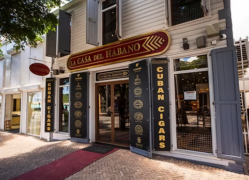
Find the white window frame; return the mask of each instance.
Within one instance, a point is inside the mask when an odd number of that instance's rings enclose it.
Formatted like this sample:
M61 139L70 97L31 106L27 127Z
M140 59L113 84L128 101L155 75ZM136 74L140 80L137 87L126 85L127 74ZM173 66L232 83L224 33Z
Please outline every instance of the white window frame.
M200 18L190 21L189 21L175 25L172 25L172 15L171 4L171 0L165 0L165 27L173 27L183 25L197 21L203 21L203 19L210 18L211 16L211 5L210 1L212 0L206 0L206 4L208 11L207 15L204 14L204 17Z
M55 119L59 119L58 120L55 127L56 127L55 130L56 128L55 132L63 133L68 134L70 134L70 121L69 119L68 128L68 132L66 132L60 131L60 112L61 114L60 109L60 92L59 94L60 88L67 87L69 87L69 108L70 106L70 77L66 76L64 77L60 77L57 79L58 87L58 91L57 95L58 93L57 98L56 96L58 106L57 107L57 112L58 118ZM69 78L69 85L60 85L60 80L62 79L66 79L64 78ZM69 110L70 112L70 109Z
M176 116L175 111L176 113L175 98L175 83L174 76L178 74L190 73L197 72L201 72L205 71L208 72L209 83L209 87L210 107L211 125L212 145L212 154L216 157L217 157L216 148L217 150L216 133L215 114L215 110L213 105L214 99L213 83L211 57L206 53L200 53L196 54L191 54L179 57L174 57L170 58L169 75L169 84L173 84L172 88L170 88L169 96L170 98L170 108L171 126L170 124L171 130L171 141L172 147L171 151L190 152L194 152L200 154L211 154L209 153L180 149L177 146L177 139L176 120ZM206 68L194 69L187 70L177 71L174 70L174 59L178 59L188 57L194 56L198 56L200 55L207 55L207 59L208 65Z
M100 0L99 7L99 12L100 12L98 16L99 21L97 26L101 28L98 28L99 40L98 38L99 46L101 46L103 45L103 13L109 10L117 7L117 4L111 6L103 10L102 7L103 7L102 4L105 0ZM119 34L122 38L122 0L119 0L119 17L118 15L119 19Z
M26 120L26 134L32 136L36 137L40 137L41 139L42 135L42 124L43 120L42 122L43 118L43 95L42 91L27 91L26 94L26 101L27 99L26 103L27 101L26 106L26 118L25 116ZM40 129L40 134L38 135L30 133L28 133L28 118L27 114L29 113L28 102L29 104L29 93L41 93L41 105L40 103L41 110L41 114ZM20 127L21 130L21 125ZM21 122L19 123L21 124Z

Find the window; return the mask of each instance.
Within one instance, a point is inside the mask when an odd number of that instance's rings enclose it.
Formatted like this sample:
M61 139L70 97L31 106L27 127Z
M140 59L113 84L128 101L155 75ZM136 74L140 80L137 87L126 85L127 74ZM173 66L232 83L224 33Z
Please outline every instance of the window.
M51 31L47 33L46 38L46 56L50 57L62 57L70 54L71 52L71 28L72 24L71 19L71 14L65 11L61 10L59 10L59 24L56 29L56 27L54 28L58 31Z
M27 133L29 134L36 135L40 135L41 123L41 107L42 93L40 92L30 92L32 93L28 93L28 108L27 121L28 119L27 128Z
M59 94L59 130L60 132L64 132L68 133L69 123L69 78L62 78L64 79L60 79Z
M190 21L203 17L207 14L206 1L207 0L171 0L171 24L174 25L175 25Z
M102 3L102 24L103 28L102 29L102 45L114 42L119 40L118 39L116 33L116 28L117 18L116 14L117 10L116 0L107 0Z
M212 142L211 125L210 106L209 85L209 81L207 65L207 55L195 57L188 57L174 60L175 72L174 78L175 82L175 93L176 121L177 143L177 148L182 149L203 152L212 153Z

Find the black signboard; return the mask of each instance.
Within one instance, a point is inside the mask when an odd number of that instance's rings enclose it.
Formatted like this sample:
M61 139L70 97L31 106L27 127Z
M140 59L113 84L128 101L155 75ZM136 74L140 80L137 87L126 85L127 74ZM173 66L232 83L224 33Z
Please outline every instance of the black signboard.
M121 69L123 70L118 70L105 72L99 73L96 74L96 81L108 80L115 79L128 78L129 76L129 70L127 69Z
M148 60L144 60L129 65L129 71L129 101L130 123L130 132L131 152L134 148L136 149L145 150L146 153L150 152L150 118L149 95L149 87L148 64ZM136 153L148 156L142 152L137 151Z
M54 128L54 106L55 102L54 98L55 86L55 78L46 78L46 85L45 108L45 132L53 132Z
M169 106L169 102L168 69L168 63L167 59L153 59L151 63L152 81L152 114L154 133L153 135L154 141L153 140L154 150L163 151L170 151L170 131Z
M70 132L71 140L74 141L84 142L88 142L88 111L89 107L88 102L88 87L89 89L88 83L89 75L88 71L83 73L76 73L71 75L70 78ZM86 140L81 140L84 139Z

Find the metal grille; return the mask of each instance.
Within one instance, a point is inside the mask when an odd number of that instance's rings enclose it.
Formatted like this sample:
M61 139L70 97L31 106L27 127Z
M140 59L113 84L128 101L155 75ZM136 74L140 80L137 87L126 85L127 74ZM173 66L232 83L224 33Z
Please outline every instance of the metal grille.
M173 0L172 3L173 7L172 8L172 24L175 25L193 20L203 17L203 11L201 7L201 1L199 0L189 0L177 1Z
M212 153L212 136L208 134L201 134L183 133L179 133L178 131L177 136L177 145L178 149L183 149L202 152Z

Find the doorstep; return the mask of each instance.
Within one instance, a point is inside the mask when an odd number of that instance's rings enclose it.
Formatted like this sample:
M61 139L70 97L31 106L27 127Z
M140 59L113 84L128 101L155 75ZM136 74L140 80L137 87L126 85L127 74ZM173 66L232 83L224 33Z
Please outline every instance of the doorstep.
M55 132L53 133L52 134L52 138L50 139L55 140L70 140L70 136L69 133L59 132Z
M174 158L188 161L199 164L209 166L227 170L239 173L244 173L244 169L242 164L236 164L235 161L231 160L223 159L215 157L212 153L205 153L192 151L184 150L178 150L180 149L171 152L159 151L153 151L153 154L158 155L166 156Z

